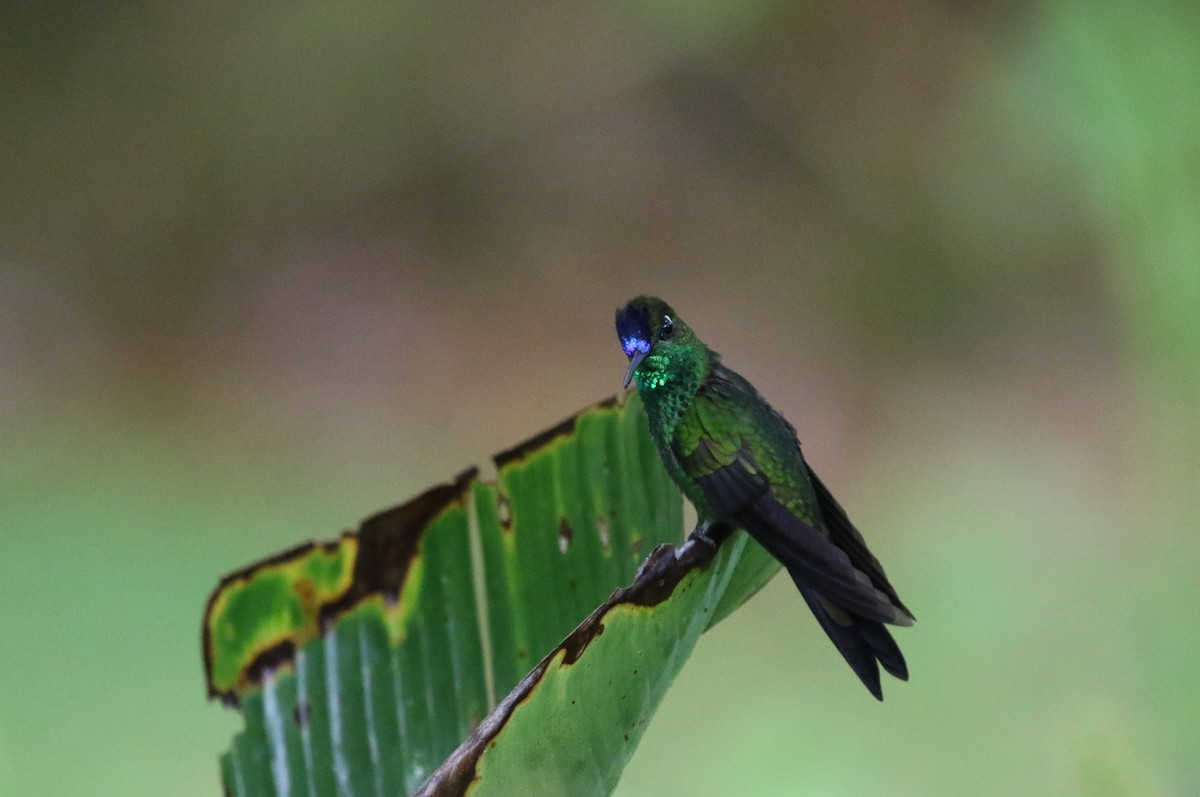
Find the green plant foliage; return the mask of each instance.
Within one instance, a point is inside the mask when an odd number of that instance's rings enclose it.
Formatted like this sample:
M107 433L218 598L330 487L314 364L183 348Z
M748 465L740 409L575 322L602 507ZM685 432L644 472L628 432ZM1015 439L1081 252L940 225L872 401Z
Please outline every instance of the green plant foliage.
M743 551L756 546L743 534L723 547L713 563L714 550L695 540L680 548L665 545L656 549L632 586L615 593L532 671L477 730L417 792L424 796L451 794L492 795L535 794L609 795L663 695L712 619L716 607L730 588Z
M652 547L679 540L682 527L681 498L662 470L638 400L632 395L625 405L605 401L496 458L497 483L481 482L473 470L402 505L373 516L335 541L307 544L226 576L210 598L202 629L209 693L241 708L246 725L220 763L225 789L232 795L356 795L518 793L537 783L541 793L608 794L662 696L703 630L755 592L777 569L763 551L739 534L716 555L706 545L662 546L638 569Z

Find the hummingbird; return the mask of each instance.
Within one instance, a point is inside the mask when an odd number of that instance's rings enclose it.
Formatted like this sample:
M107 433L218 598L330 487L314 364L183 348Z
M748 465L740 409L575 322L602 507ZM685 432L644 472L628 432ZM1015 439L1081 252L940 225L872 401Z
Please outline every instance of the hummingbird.
M885 625L908 626L915 621L845 512L804 459L796 431L746 379L723 364L719 355L704 344L667 303L655 297L639 296L616 310L616 331L628 362L623 386L635 383L647 414L650 432L669 475L696 509L700 523L693 534L708 542L703 530L719 520L743 529L785 568L825 633L874 697L882 701L879 666L902 681L909 677L904 657Z

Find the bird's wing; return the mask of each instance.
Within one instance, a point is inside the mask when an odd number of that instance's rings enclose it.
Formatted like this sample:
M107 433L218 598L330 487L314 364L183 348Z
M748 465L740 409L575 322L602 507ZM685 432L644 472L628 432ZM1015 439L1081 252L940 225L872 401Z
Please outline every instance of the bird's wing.
M846 552L837 547L827 535L817 530L778 501L768 492L736 517L737 521L771 554L783 564L797 584L809 587L835 607L864 620L897 625L911 625L912 619L902 607L895 604L889 595L877 588L868 575L854 566Z
M849 556L830 537L785 507L772 493L771 486L740 430L739 407L717 391L700 391L694 398L693 410L677 428L671 448L684 471L700 485L711 508L720 517L734 519L788 570L797 583L804 583L839 607L871 621L906 624L912 620L895 606L889 596L875 587L869 575L856 567ZM805 478L803 471L796 478Z
M705 394L698 394L694 400L693 411L677 428L672 448L684 472L700 483L711 508L721 517L731 517L769 491L768 478L761 472L737 431L733 419Z
M889 596L895 606L901 609L912 619L912 614L899 598L878 561L869 551L864 540L839 503L811 468L806 464L810 480L814 488L822 518L834 544L847 553L851 562L857 569L866 573L877 588Z

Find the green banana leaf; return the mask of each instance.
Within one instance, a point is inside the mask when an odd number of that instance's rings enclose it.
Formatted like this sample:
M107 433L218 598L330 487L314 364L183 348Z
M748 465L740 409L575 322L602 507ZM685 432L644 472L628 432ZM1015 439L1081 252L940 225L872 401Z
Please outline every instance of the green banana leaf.
M681 497L661 467L635 393L624 403L608 400L496 457L497 483L482 482L474 470L370 519L335 540L303 545L226 576L208 600L202 633L209 694L241 709L245 726L220 761L225 792L236 797L309 795L609 794L653 713L701 633L761 588L778 566L745 535L720 526L711 530L720 551L698 541L674 546L682 537Z

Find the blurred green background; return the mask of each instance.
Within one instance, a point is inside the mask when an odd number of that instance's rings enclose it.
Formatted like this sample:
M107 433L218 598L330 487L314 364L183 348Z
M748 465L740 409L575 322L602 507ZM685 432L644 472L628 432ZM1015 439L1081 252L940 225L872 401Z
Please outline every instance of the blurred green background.
M898 633L914 676L877 705L860 687L783 579L705 638L664 704L617 792L621 795L1200 794L1200 633L1195 615L1200 505L1200 8L1194 2L861 0L572 4L310 3L77 4L54 1L0 5L0 596L0 795L213 795L219 791L216 758L238 726L236 715L204 700L198 625L205 598L222 573L305 539L326 537L617 390L625 365L610 325L614 306L638 292L660 293L799 427L808 456L865 532L919 623Z

